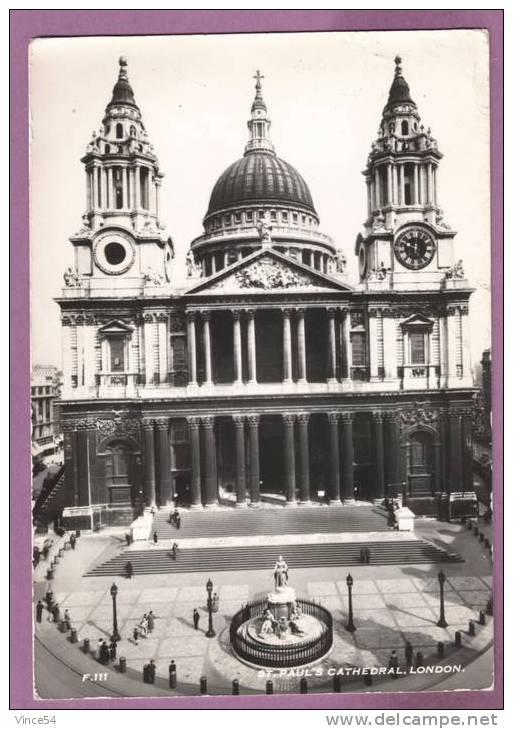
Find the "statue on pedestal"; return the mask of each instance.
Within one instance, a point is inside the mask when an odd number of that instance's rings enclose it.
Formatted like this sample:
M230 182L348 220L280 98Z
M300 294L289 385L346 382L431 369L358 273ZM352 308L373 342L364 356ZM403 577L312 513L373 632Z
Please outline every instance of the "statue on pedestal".
M288 586L288 566L282 556L280 555L275 565L274 572L275 588L284 587Z

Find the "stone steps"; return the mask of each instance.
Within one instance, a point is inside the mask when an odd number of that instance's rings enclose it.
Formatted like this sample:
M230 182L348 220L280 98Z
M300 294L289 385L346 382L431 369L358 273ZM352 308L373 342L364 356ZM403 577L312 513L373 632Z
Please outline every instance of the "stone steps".
M239 571L261 569L271 570L278 555L282 554L291 569L330 567L353 567L360 564L360 551L362 547L370 548L372 565L397 565L431 563L463 562L459 555L450 554L428 542L419 539L414 541L358 542L330 544L302 545L273 545L267 546L200 549L188 549L179 552L177 560L173 561L168 555L168 549L125 550L115 557L91 569L85 576L121 576L125 574L125 566L128 560L132 564L135 576L146 574L163 574L226 571Z

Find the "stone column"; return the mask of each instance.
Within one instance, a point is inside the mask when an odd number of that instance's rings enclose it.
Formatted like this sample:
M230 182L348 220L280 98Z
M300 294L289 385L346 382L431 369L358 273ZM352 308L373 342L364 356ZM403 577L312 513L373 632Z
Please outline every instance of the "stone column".
M186 314L187 321L188 357L188 383L193 386L197 386L196 344L196 333L195 322L196 316L194 311L188 311Z
M462 430L462 460L463 486L464 490L469 491L473 490L473 483L472 462L473 458L472 429L472 419L474 415L472 408L465 408L462 412L461 428Z
M374 178L375 200L375 208L378 209L381 207L381 196L379 176L379 172L378 168L375 168L374 173Z
M199 431L200 421L200 417L189 417L187 420L189 428L190 448L191 482L191 501L190 508L194 510L198 510L202 508L201 488L201 466L200 443L200 436Z
M450 445L449 450L450 458L449 465L448 493L463 490L463 473L462 450L462 436L460 412L456 410L448 412L449 426L449 439Z
M354 477L353 462L354 458L353 443L353 412L341 412L340 417L342 425L341 437L342 451L343 456L342 461L342 498L345 503L354 502Z
M141 205L141 182L140 171L141 167L136 164L134 172L134 196L135 206L136 210L140 209Z
M283 312L283 380L284 384L290 384L292 381L292 357L291 334L291 324L290 317L291 313L290 309L284 309Z
M336 340L335 317L336 310L331 307L327 309L329 332L329 362L328 383L337 383L336 372Z
M413 168L413 201L415 205L419 205L419 167L416 163Z
M297 333L298 341L298 361L299 377L298 379L299 383L307 383L306 372L306 351L305 328L305 311L302 307L297 310L298 320L298 329Z
M213 508L217 506L218 502L217 462L216 456L215 429L215 417L211 416L201 418L204 430L205 446L205 467L206 471L205 482L205 508Z
M370 218L372 211L372 185L371 180L368 176L366 179L367 195L367 210L368 218Z
M205 380L204 385L212 385L212 370L211 345L210 322L210 311L202 311L201 315L203 322L203 340L204 346L205 368Z
M309 413L300 413L297 417L299 428L299 478L300 504L307 505L311 503L310 486L309 451L308 423L309 419Z
M425 186L425 176L424 172L425 168L423 164L419 164L418 168L419 174L419 204L424 205L426 201Z
M154 431L154 424L152 419L143 419L142 424L144 448L144 462L145 484L144 493L146 506L154 507L156 503L155 460Z
M95 424L93 420L85 419L77 422L77 460L78 506L89 506L95 501L91 492L90 457L92 449L89 437L90 432L94 432Z
M433 203L433 168L432 163L428 162L426 166L427 176L427 203L432 206Z
M385 415L385 431L384 436L385 440L386 460L386 484L385 491L386 497L391 499L400 494L401 490L399 479L398 465L399 449L399 418L395 412L387 412Z
M123 193L123 209L127 210L129 208L128 191L128 170L125 165L122 169Z
M260 468L259 445L259 415L252 415L248 416L249 431L250 437L249 443L250 445L250 484L250 506L255 507L259 507L261 503L260 490Z
M157 430L158 474L158 501L161 506L173 505L173 496L171 486L171 476L170 453L169 434L168 430L169 426L169 422L168 418L156 418L155 423Z
M392 170L392 166L390 162L387 166L387 202L390 206L393 202L393 193Z
M341 368L341 379L350 379L350 322L349 318L350 314L348 309L341 309L341 336L340 340L341 350L340 354Z
M233 310L233 331L234 353L234 358L235 384L242 384L242 351L241 328L241 312L238 310Z
M107 167L107 178L108 200L108 207L111 211L115 209L115 202L113 182L113 171L112 167Z
M296 477L295 454L294 424L295 420L295 415L287 413L283 414L285 438L285 475L286 497L286 507L296 506Z
M235 427L236 463L236 508L247 507L246 494L246 476L245 453L245 435L244 431L245 425L245 417L241 415L232 415Z
M248 354L249 384L256 384L257 381L256 376L256 350L255 327L255 310L247 310L247 330Z
M405 204L404 187L404 162L399 165L399 205L403 206Z
M330 412L328 415L329 428L330 450L330 471L329 494L329 501L330 505L340 504L340 467L339 444L339 434L338 432L339 412Z
M375 411L373 415L374 433L374 444L375 460L374 464L375 472L375 486L374 503L381 503L385 496L384 452L383 431L383 413L379 411Z

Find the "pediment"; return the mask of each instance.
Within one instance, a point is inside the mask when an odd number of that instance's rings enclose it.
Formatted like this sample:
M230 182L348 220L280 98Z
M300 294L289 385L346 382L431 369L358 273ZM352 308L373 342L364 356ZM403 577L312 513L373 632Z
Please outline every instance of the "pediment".
M424 327L429 328L433 326L433 321L427 317L422 314L418 313L411 316L400 325L404 328L411 327Z
M250 256L235 263L192 287L186 294L203 294L211 292L215 294L225 294L245 292L255 294L261 293L300 292L314 293L319 292L347 291L351 288L336 279L302 264L272 249L261 249Z
M112 320L103 326L99 328L99 333L104 335L111 334L111 335L116 334L125 335L130 333L134 330L130 326L121 321L117 320Z

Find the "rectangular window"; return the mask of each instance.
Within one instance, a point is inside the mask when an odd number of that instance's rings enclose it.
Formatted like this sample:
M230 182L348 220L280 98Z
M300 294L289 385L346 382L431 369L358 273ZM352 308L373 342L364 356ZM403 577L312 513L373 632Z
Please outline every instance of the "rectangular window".
M246 211L246 219L248 222L252 222L253 220L253 212L251 211Z
M288 222L288 212L284 211L282 213L282 218L284 222Z
M353 332L351 335L352 361L352 365L356 367L366 365L366 358L365 335L363 332Z
M424 332L410 332L410 339L411 364L425 364L425 336Z
M124 340L120 338L114 338L110 340L111 368L111 372L120 372L124 371Z
M276 221L277 217L276 211L272 210L270 214L271 220L272 221Z
M240 223L242 218L242 217L241 213L235 213L235 222Z

